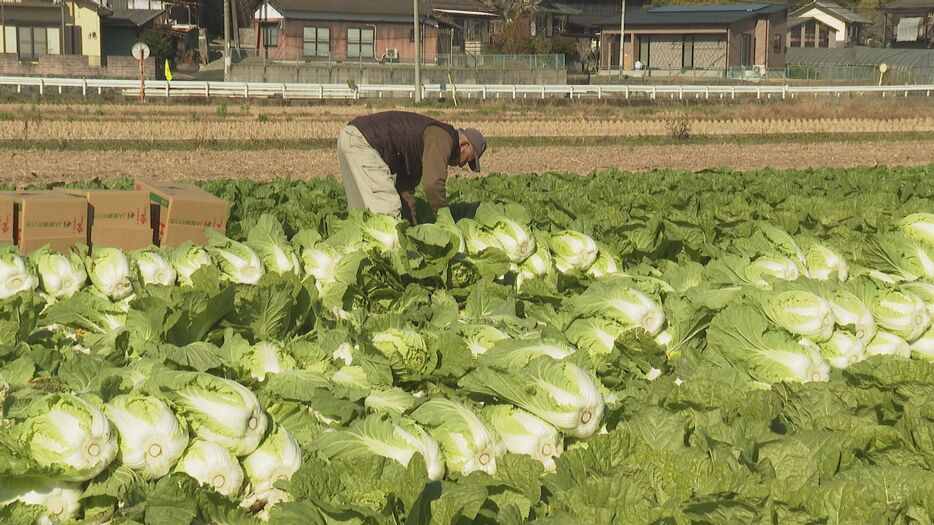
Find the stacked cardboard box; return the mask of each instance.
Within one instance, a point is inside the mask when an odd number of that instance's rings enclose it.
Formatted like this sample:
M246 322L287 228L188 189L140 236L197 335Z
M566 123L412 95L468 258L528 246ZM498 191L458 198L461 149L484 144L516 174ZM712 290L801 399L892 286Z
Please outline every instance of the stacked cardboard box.
M19 246L19 251L25 255L47 244L54 250L64 251L74 243L87 243L88 211L86 200L59 192L44 191L17 191L0 193L0 241L13 242Z
M150 212L154 235L154 243L160 246L175 247L187 241L202 245L207 243L205 232L208 227L225 234L229 208L229 204L224 200L191 184L158 182L144 179L136 179L135 189L146 192L149 196L151 206Z
M86 199L88 209L88 220L90 225L86 242L94 248L111 247L127 250L135 250L151 245L153 240L153 231L150 224L149 195L142 191L123 191L55 188L57 191Z

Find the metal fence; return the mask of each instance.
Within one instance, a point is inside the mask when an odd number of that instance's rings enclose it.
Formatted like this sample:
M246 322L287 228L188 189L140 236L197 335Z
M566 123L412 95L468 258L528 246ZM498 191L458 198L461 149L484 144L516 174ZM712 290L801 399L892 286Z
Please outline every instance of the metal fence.
M336 58L330 53L325 56L308 56L300 49L231 49L231 62L235 64L301 64L311 66L329 67L336 65L386 66L390 67L396 65L412 67L415 61L404 61L386 56L376 57ZM440 54L423 61L423 65L467 69L524 70L551 70L560 71L566 69L565 54L531 55L452 54L451 54Z
M613 79L624 79L628 82L643 83L702 82L711 83L754 82L791 83L795 84L848 85L880 84L880 70L874 65L820 64L788 64L784 68L768 69L744 67L712 69L701 69L697 68L679 69L648 68L641 70L624 70L621 75L619 69L601 71L596 78ZM934 68L900 65L891 66L881 79L885 85L926 84L934 83Z
M446 98L456 96L461 99L538 99L561 98L574 100L614 98L635 99L709 100L762 99L791 99L803 96L866 96L931 97L934 85L879 86L875 85L847 86L731 85L635 85L631 84L609 85L454 85L426 84L421 87L425 98ZM414 98L414 85L374 85L269 83L166 81L148 80L143 87L146 97L294 99L333 99ZM36 93L40 95L72 93L87 95L117 92L128 97L139 97L140 83L135 80L46 78L32 77L0 77L0 89L13 90L17 93Z

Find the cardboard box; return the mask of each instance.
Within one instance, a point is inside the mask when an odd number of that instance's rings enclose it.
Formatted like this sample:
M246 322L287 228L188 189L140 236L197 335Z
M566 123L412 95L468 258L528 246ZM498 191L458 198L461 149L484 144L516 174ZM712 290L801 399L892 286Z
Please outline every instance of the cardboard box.
M78 243L87 244L87 237L83 235L81 236L69 236L45 238L37 237L27 238L19 242L20 253L24 255L28 254L48 244L51 250L64 253L73 245Z
M90 238L90 247L95 248L113 247L129 251L140 249L150 246L155 242L153 230L149 227L132 227L128 228L94 225L92 228Z
M14 230L13 219L14 215L13 211L14 209L12 200L6 199L0 199L0 244L12 244L14 241Z
M149 195L143 191L130 191L68 188L55 188L56 191L83 198L87 201L89 228L88 244L93 247L113 247L125 250L135 250L151 245L154 239L152 227L150 223L150 210Z
M87 205L86 200L59 192L44 191L17 191L0 193L0 210L12 207L12 222L13 240L20 248L20 252L25 254L47 243L53 244L56 249L69 246L75 242L87 242Z
M207 242L204 230L210 228L225 234L230 205L226 201L190 184L174 183L165 183L142 179L137 179L134 188L149 193L151 208L150 213L155 234L156 245L175 247L188 240L201 245Z

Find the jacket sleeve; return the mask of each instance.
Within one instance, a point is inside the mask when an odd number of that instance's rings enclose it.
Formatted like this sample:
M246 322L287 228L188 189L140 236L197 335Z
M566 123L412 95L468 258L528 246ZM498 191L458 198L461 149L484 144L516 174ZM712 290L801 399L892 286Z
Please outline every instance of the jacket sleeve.
M422 157L422 182L428 203L433 212L437 214L439 209L447 206L446 187L447 170L453 147L453 139L445 130L437 126L429 126L424 133L424 139L425 146Z

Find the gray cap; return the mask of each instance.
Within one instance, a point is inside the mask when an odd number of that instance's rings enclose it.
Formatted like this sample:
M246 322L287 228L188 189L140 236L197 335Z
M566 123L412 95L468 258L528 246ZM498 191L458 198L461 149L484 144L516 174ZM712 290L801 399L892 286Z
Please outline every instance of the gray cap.
M465 135L471 144L476 154L476 158L468 163L472 171L476 172L480 172L479 159L482 156L486 149L486 142L484 137L479 130L472 128L463 128L458 130Z

